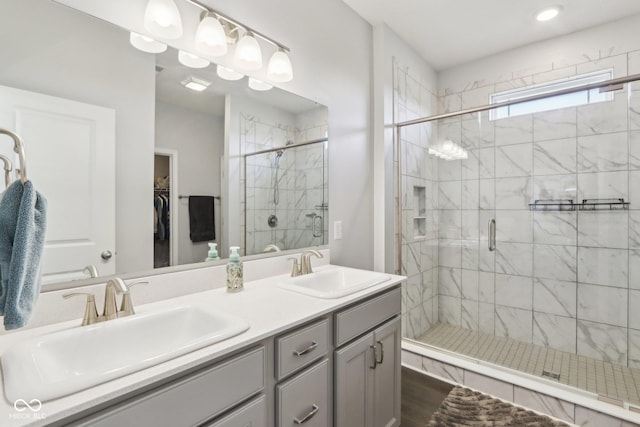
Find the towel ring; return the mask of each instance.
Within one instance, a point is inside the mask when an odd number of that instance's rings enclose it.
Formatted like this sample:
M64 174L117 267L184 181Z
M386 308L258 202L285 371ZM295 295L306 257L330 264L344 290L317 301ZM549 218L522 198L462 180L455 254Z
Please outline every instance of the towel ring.
M8 187L12 181L11 182L10 173L13 169L13 166L10 160L10 159L5 156L0 154L0 160L4 163L5 179L5 183L6 187Z
M6 129L0 128L0 133L8 136L12 138L14 142L14 152L18 153L20 165L20 179L23 185L27 182L26 162L24 144L21 138L17 134Z

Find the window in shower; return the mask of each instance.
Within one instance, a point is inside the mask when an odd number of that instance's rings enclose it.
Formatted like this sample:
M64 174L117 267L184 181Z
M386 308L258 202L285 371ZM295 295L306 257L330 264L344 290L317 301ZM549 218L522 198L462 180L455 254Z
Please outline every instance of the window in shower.
M490 120L495 120L552 110L607 101L613 100L613 91L602 91L598 88L561 95L546 98L502 107L490 111ZM591 73L583 74L549 82L496 93L490 95L490 104L494 104L521 99L533 96L546 94L557 91L605 81L613 78L613 70L609 69Z

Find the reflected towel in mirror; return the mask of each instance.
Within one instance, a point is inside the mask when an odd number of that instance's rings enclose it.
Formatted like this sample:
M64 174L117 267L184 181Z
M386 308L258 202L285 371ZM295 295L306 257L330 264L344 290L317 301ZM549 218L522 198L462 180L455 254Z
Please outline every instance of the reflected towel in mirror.
M214 240L215 238L214 215L214 197L210 196L189 196L189 212L190 238L192 242L198 242Z

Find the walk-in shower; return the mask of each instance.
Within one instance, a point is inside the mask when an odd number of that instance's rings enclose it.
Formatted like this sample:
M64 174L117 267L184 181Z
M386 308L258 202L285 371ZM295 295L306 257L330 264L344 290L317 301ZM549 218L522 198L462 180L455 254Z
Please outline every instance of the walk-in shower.
M328 183L326 171L326 159L327 139L297 142L289 141L284 145L244 155L245 184L243 200L246 200L244 244L247 254L261 253L267 248L274 245L283 250L321 245L327 244L326 225L326 208L328 196Z
M616 401L640 405L640 95L640 74L583 84L575 72L575 78L547 79L544 85L523 84L524 79L487 88L467 87L457 94L481 90L490 104L396 123L396 182L397 188L396 237L397 271L409 278L403 286L403 337L414 344L540 377ZM405 108L413 94L397 88L395 106ZM447 110L446 93L440 100L441 109ZM582 77L591 79L591 70Z

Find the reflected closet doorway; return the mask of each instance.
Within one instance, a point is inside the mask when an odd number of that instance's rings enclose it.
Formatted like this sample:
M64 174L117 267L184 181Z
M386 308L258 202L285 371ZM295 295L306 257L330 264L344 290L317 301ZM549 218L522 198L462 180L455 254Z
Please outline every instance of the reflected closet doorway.
M160 148L156 147L154 158L154 172L153 187L154 195L153 212L154 268L160 268L169 266L178 265L178 177L178 150Z

